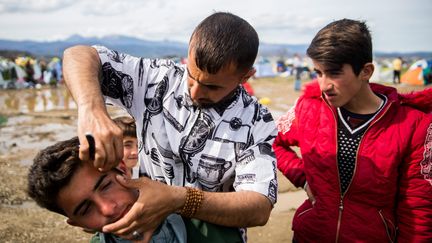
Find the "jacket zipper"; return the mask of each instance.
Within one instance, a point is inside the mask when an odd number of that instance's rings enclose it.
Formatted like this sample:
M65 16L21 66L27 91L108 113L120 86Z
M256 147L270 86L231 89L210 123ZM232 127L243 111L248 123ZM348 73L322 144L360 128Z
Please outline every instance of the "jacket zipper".
M339 239L341 220L342 215L344 207L343 202L344 197L347 192L348 191L355 174L357 165L358 152L360 148L363 138L371 126L373 125L381 119L385 114L388 110L391 105L392 102L390 102L380 116L374 121L370 124L364 133L359 143L359 145L356 152L356 157L355 166L353 174L353 176L344 194L341 193L341 197L339 207L339 212L337 226L335 242L338 243ZM324 100L324 101L330 109L332 113L336 125L335 129L336 147L336 166L338 174L339 186L341 185L338 166L337 152L338 154L337 137L337 120L334 112L330 105Z
M343 196L341 196L341 198L339 206L339 211L337 227L336 236L335 242L338 243L340 230L341 220L343 209L344 208L343 203Z
M338 243L340 230L341 220L343 209L343 200L344 194L343 196L341 192L341 197L339 207L338 218L336 234L335 242ZM338 152L337 139L338 138L337 131L337 119L333 110L329 104L324 100L324 101L330 109L334 119L336 125L335 126L335 136L336 142L335 140L336 148L336 168L339 176L338 161L337 156ZM341 185L340 178L338 175L339 187L340 191L341 190L340 185Z

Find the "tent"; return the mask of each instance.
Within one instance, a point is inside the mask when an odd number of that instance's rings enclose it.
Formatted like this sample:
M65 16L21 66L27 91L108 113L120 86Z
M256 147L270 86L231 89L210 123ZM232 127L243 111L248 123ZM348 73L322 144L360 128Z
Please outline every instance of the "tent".
M267 77L274 77L278 74L273 70L273 66L271 62L267 58L259 57L257 61L254 65L254 66L256 70L255 76L256 78Z
M411 85L425 85L432 82L432 75L431 71L432 67L432 59L430 60L421 59L413 63L409 68L406 73L402 75L401 79L401 83L403 83Z
M393 79L393 73L392 69L388 68L384 68L383 65L380 64L374 60L373 63L375 68L373 73L370 79L370 82L381 83L391 83L393 82L392 77Z

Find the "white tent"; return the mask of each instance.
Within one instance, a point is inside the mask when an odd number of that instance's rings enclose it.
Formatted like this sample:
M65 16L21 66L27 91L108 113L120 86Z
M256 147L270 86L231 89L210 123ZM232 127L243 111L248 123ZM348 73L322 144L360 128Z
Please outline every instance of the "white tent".
M383 83L392 83L393 73L391 69L385 69L379 64L375 61L373 61L374 67L375 67L374 72L371 77L370 80L370 82Z
M256 63L255 62L254 66L256 70L255 77L259 78L262 77L275 77L277 74L274 70L273 66L269 60L265 58L261 57L260 57Z

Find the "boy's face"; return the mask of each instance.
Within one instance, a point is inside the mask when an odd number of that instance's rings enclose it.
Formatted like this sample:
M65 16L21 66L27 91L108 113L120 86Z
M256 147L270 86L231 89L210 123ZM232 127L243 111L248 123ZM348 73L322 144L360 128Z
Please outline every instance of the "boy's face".
M361 102L359 98L360 91L366 83L368 84L369 77L366 77L363 73L364 70L361 71L359 75L355 75L351 65L347 64L344 64L341 69L337 70L326 69L326 67L319 63L313 60L314 68L317 73L317 77L319 85L324 97L328 102L331 105L335 107L342 107L357 101ZM372 70L373 73L373 67Z
M123 142L124 154L123 160L125 163L127 168L131 168L135 166L137 164L138 160L138 148L137 139L134 137L126 136L123 138Z
M70 183L59 192L57 202L59 206L66 212L66 216L69 218L67 222L72 225L100 231L104 225L117 221L125 215L130 209L138 197L138 191L134 189L124 188L114 177L119 174L112 170L104 173L100 172L88 163L83 163L81 167L77 168L76 172L72 177Z

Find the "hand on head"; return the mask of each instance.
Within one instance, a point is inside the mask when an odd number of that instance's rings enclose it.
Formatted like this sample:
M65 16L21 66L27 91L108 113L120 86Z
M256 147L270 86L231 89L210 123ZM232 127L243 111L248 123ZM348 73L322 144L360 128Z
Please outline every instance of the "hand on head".
M79 113L78 122L78 133L80 142L79 157L82 161L90 161L94 166L102 171L107 171L117 166L123 157L123 142L122 138L123 132L111 119L105 112L86 111L86 109L82 109ZM90 145L85 135L90 133L93 136L95 144L95 150L94 159L91 158L90 149Z
M121 176L116 176L119 183L128 188L134 188L139 190L140 192L139 198L126 215L116 222L103 227L103 231L106 232L112 233L126 239L133 240L133 232L136 231L145 237L151 237L153 232L168 215L176 211L174 195L178 195L177 187L167 185L144 177L137 179L126 179Z

